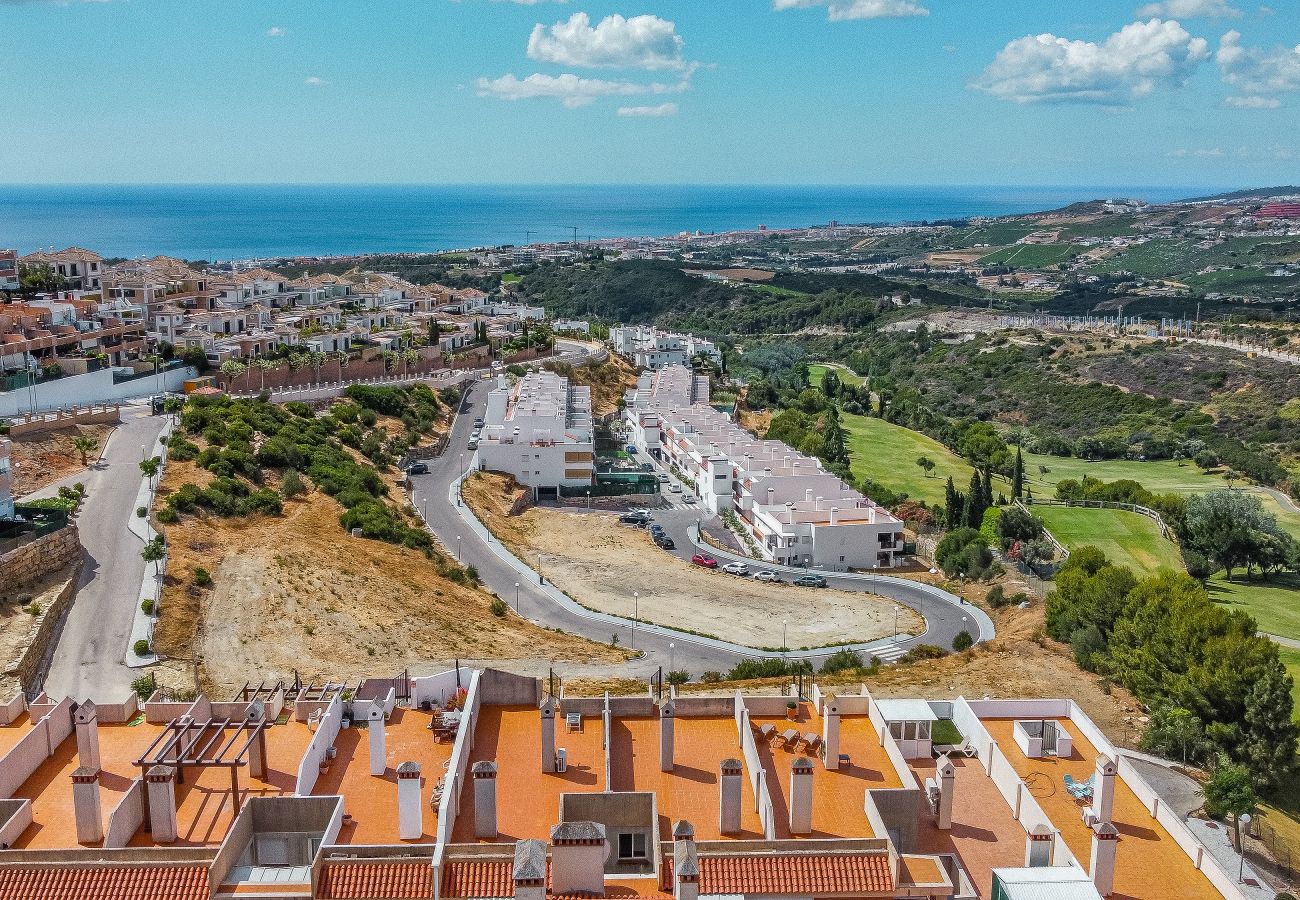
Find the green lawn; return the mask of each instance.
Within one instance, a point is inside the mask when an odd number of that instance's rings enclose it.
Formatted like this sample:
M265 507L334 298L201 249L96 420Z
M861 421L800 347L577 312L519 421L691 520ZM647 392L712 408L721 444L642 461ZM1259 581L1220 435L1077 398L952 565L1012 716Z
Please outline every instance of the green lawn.
M1300 640L1300 578L1294 577L1273 576L1269 581L1227 581L1222 572L1211 579L1208 585L1210 595L1216 602L1248 612L1255 618L1261 631ZM1239 569L1237 579L1244 577Z
M856 387L862 385L866 379L844 366L836 364L813 364L809 367L809 381L812 387L820 388L821 384L826 372L831 369L835 370L842 383Z
M1279 647L1279 656L1293 679L1293 693L1294 718L1300 719L1300 650L1284 647Z
M1157 526L1152 520L1139 514L1120 510L1051 506L1033 506L1032 510L1059 541L1072 550L1085 545L1092 545L1103 551L1111 562L1128 567L1136 573L1152 572L1164 567L1181 572L1182 562L1177 546L1161 537Z
M841 421L847 433L853 473L860 478L866 477L883 484L896 491L904 491L911 497L933 503L943 503L946 480L950 475L960 490L965 490L973 471L965 461L938 442L920 433L871 417L842 414ZM936 462L936 468L928 478L915 461L923 455Z
M1036 497L1054 498L1056 484L1063 479L1081 480L1085 474L1105 481L1131 479L1139 482L1154 493L1170 493L1191 494L1223 489L1229 486L1218 471L1207 474L1191 463L1168 460L1146 461L1115 460L1094 462L1079 459L1025 454L1026 481ZM1258 488L1237 482L1235 489L1248 491L1258 497L1266 509L1275 515L1282 526L1300 539L1300 515L1283 508L1271 495ZM1047 473L1040 472L1040 465L1049 469Z

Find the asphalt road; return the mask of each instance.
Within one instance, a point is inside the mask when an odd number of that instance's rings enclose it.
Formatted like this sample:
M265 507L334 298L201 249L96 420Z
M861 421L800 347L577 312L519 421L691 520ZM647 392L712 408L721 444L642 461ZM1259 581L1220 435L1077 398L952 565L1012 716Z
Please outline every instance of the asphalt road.
M77 520L85 555L78 593L65 619L51 658L44 689L52 696L110 702L122 701L137 673L124 664L145 565L141 558L142 540L128 531L142 477L138 465L165 425L164 417L148 415L147 406L124 406L122 424L113 431L101 461L89 469L36 492L33 497L52 496L60 486L83 482L88 490Z
M606 643L617 632L621 643L647 652L646 659L630 665L630 671L643 675L672 659L678 668L686 668L694 674L710 670L725 671L741 659L772 655L737 647L730 647L643 624L637 627L633 643L631 623L611 623L610 617L571 608L539 588L534 575L524 575L506 558L500 545L494 546L466 522L459 510L447 500L453 484L475 456L467 447L474 417L481 415L486 403L487 383L481 380L471 383L454 426L448 451L441 458L430 461L430 474L414 477L415 504L445 548L464 564L475 564L486 587L514 606L517 595L520 613L536 623ZM951 646L952 639L963 628L978 636L982 613L929 586L885 576L839 576L827 574L828 583L840 590L869 592L888 597L919 612L928 622L924 636L872 642L870 652L888 662L898 658L914 643L923 642ZM678 556L688 560L695 549L689 531L702 514L681 503L679 496L672 496L674 507L654 513L675 541ZM792 657L828 655L830 650L788 653ZM803 571L774 567L787 581ZM737 577L718 573L720 593L728 589L724 580ZM709 551L723 562L728 561L723 553Z

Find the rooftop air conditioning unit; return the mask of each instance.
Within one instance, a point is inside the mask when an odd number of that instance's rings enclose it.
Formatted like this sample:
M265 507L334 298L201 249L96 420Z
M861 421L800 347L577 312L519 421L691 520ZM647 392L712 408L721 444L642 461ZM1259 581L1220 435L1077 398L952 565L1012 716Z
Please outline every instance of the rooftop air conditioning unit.
M567 771L567 750L564 748L557 748L556 753L556 762L555 769L557 773L563 773Z

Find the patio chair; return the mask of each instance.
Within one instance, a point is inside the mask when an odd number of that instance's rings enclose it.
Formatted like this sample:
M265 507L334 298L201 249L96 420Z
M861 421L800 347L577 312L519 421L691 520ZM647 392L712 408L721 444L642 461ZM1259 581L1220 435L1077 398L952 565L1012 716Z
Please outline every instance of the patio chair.
M574 712L566 715L566 727L568 732L580 732L582 729L582 714Z
M795 729L791 728L782 733L780 736L784 747L791 749L796 747L799 740L799 732Z
M962 743L954 747L951 752L961 754L967 758L975 758L978 754L978 749L972 745L969 738L963 738Z
M1064 782L1066 789L1075 800L1085 800L1092 796L1093 790L1094 776L1090 776L1087 780L1081 782L1074 779L1068 773L1064 775Z
M804 735L803 740L805 753L812 755L818 754L821 744L821 736L815 733L809 732Z

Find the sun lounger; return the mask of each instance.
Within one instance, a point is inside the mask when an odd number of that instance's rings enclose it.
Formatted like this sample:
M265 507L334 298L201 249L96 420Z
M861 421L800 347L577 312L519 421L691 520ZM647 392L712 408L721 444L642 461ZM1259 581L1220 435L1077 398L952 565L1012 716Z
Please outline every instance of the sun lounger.
M764 724L760 726L755 726L759 736L763 740L770 743L776 733L775 727L770 724Z
M816 753L820 746L821 742L821 736L815 733L809 732L803 736L804 751L810 754Z
M1087 780L1081 782L1074 779L1068 773L1064 775L1064 782L1066 790L1077 800L1082 800L1090 798L1093 792L1093 788L1094 776L1090 776Z
M796 729L790 728L781 734L781 739L784 747L792 748L797 745L799 738L799 734Z

